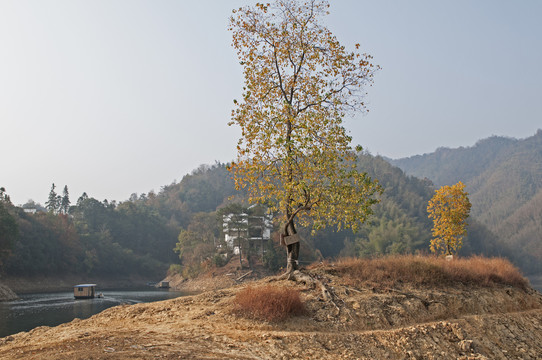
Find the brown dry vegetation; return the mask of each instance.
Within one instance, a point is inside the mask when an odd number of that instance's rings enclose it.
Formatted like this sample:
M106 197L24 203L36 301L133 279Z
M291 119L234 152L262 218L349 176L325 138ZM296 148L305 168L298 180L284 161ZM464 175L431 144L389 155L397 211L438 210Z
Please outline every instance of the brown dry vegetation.
M518 269L506 259L500 258L487 258L478 256L467 258L461 258L448 261L444 258L424 256L405 255L371 259L358 259L352 258L339 260L334 267L336 273L344 277L352 284L363 287L372 287L380 289L401 286L399 285L442 287L452 287L460 284L477 286L492 287L498 285L507 285L524 289L529 286L528 280L524 278Z
M234 300L235 306L235 313L250 318L275 322L280 321L293 316L304 314L306 311L298 290L282 287L268 285L256 287L250 286L238 292Z

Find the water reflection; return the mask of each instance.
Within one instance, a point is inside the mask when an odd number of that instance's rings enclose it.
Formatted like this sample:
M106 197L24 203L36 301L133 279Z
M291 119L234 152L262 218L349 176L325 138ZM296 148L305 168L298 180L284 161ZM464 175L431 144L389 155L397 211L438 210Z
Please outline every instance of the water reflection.
M74 300L73 292L57 293L23 294L19 300L7 302L0 302L0 337L2 337L22 331L28 331L38 326L55 326L72 320L76 318L85 319L110 307L122 304L133 304L143 302L151 302L173 298L186 295L180 292L153 290L146 289L142 290L117 290L103 291L104 298Z

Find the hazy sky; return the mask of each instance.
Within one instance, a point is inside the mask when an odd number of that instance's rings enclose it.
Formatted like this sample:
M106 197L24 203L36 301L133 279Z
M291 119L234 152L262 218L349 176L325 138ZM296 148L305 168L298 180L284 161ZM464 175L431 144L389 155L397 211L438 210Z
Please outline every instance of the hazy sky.
M4 186L16 205L31 199L44 204L52 183L56 183L59 192L68 184L72 203L84 192L100 200L125 200L133 193L145 193L171 183L200 165L233 160L240 129L227 126L234 99L240 97L243 78L226 26L232 9L255 1L79 0L0 0L0 186ZM357 42L382 68L368 92L369 114L349 119L346 124L355 141L373 153L396 158L431 152L438 147L472 146L477 140L493 135L521 138L533 135L542 124L542 1L457 1L357 1L331 0L331 12L325 23L344 45L350 48Z

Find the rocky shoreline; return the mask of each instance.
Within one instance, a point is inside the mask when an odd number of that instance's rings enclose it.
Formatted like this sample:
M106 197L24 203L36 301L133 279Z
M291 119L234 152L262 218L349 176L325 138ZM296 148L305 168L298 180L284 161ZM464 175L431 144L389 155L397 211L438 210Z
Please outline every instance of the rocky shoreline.
M14 292L7 286L0 283L0 301L9 301L14 300L18 298L15 292Z

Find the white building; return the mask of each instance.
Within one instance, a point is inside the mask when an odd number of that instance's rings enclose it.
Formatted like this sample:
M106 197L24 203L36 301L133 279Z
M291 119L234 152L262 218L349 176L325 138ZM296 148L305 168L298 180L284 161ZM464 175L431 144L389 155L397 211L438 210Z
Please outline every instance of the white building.
M272 214L266 214L262 216L256 216L245 213L231 213L223 216L223 231L225 235L225 241L228 247L234 254L238 255L240 251L258 253L263 255L268 241L271 239L271 232L273 228L273 219Z

